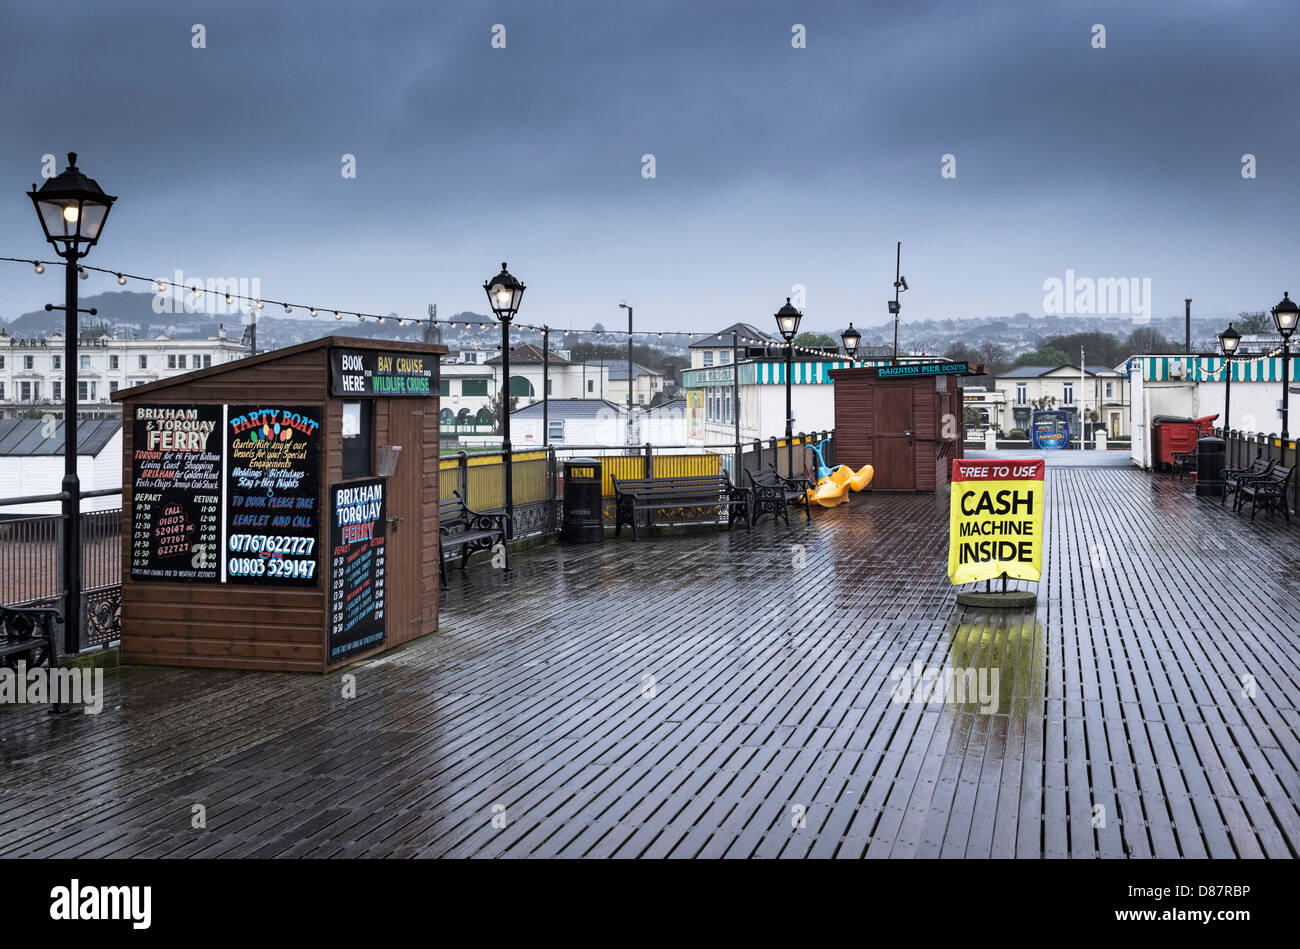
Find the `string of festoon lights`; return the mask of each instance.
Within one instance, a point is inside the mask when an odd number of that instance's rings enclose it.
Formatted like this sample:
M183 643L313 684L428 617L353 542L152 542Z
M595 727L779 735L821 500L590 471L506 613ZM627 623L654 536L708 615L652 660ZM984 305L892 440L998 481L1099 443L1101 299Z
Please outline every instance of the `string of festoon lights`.
M268 305L282 309L286 315L301 310L314 318L323 317L341 321L347 318L363 322L371 321L382 325L391 320L399 326L441 325L451 329L458 327L485 331L496 322L457 320L428 317L398 316L249 296L205 287L197 281L187 284L106 268L82 264L77 267L80 278L87 279L91 271L114 277L119 285L124 286L132 282L148 284L158 293L179 292L192 294L194 298L217 297L227 305L248 304L250 313L256 311L260 314ZM511 329L553 334L562 333L562 338L573 336L626 336L663 339L685 337L691 342L708 340L713 337L724 345L735 345L761 346L770 351L785 352L788 345L781 341L741 334L647 330L630 332L621 329L579 330L537 325L512 321ZM47 267L58 266L63 262L0 256L0 261L31 265L37 274L44 274ZM792 351L823 359L833 355L825 349L789 344Z

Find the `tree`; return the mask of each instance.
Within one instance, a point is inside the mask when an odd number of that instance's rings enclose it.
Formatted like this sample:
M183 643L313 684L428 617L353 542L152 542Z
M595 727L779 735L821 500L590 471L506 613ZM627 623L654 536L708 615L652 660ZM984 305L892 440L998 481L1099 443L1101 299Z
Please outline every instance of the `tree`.
M808 347L838 347L839 343L826 333L804 332L797 335L793 341L794 345Z
M602 323L598 322L592 326L592 331L596 333L605 333L606 330Z
M633 360L638 365L669 377L677 378L676 373L685 368L689 368L690 362L688 357L669 353L656 347L638 343L633 345ZM576 363L625 361L628 355L626 344L599 343L586 341L574 342L568 348L570 361Z
M1068 363L1074 364L1081 348L1085 351L1085 358L1090 364L1097 365L1113 366L1127 358L1130 353L1124 351L1119 339L1114 334L1099 332L1087 332L1052 336L1043 340L1040 348L1051 348L1069 354Z
M1124 347L1127 351L1126 355L1145 354L1160 354L1176 351L1175 347L1157 330L1152 327L1146 326L1134 329L1125 341Z
M1244 335L1258 335L1275 333L1275 328L1270 314L1265 311L1249 312L1242 311L1238 313L1238 318L1234 325L1237 330Z
M1039 366L1052 367L1070 364L1070 360L1064 351L1052 347L1044 346L1032 352L1023 353L1012 362L1011 369L1023 366Z
M995 376L1005 369L1008 362L1006 348L998 342L989 340L982 343L978 348L979 361L986 365L990 373Z
M502 433L502 392L498 391L485 407L494 433ZM519 396L512 396L509 400L509 408L512 413L518 406Z
M964 362L973 365L980 361L980 353L963 342L953 342L944 352L944 357L948 360L954 362Z
M1036 411L1048 410L1054 407L1057 400L1055 396L1045 395L1031 401L1031 407Z

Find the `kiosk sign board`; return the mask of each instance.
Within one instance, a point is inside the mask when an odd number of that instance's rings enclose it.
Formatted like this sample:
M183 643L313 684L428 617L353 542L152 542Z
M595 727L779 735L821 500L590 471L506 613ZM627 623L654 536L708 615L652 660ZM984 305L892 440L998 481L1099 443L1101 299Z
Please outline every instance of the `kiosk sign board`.
M400 397L429 398L437 395L437 357L432 355L366 350L332 349L330 353L330 382L332 395L343 397Z
M322 462L319 406L273 406L265 404L138 405L132 411L133 434L130 577L134 579L215 583L248 583L287 586L317 586L321 561L319 507Z
M332 663L382 644L385 638L386 562L386 515L385 480L381 478L330 485L330 546L331 568L328 662Z
M132 464L133 509L130 573L133 578L179 581L217 582L221 560L222 500L222 405L176 406L139 405L135 407Z
M226 507L227 527L223 576L225 581L296 586L315 586L320 557L317 547L320 533L318 519L321 461L320 408L299 406L230 405L226 406L228 439Z
M924 363L906 364L895 366L883 366L878 368L877 377L882 379L891 378L914 378L930 376L961 375L969 375L971 372L968 363Z
M1045 461L1041 459L976 460L953 459L950 502L950 545L948 571L950 582L955 585L1002 577L1038 581L1041 577Z

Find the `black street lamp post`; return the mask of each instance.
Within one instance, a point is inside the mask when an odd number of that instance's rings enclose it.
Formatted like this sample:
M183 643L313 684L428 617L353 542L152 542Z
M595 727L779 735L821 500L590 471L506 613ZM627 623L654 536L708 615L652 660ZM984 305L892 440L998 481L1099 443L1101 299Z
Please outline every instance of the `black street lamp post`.
M1297 319L1300 315L1300 307L1290 300L1289 291L1284 293L1284 298L1272 310L1272 316L1276 327L1283 340L1281 359L1283 390L1281 433L1281 450L1284 454L1289 436L1288 424L1290 372L1289 371L1290 361L1289 340L1297 325Z
M792 306L788 296L786 303L775 315L780 332L786 342L785 376L786 398L786 432L788 477L795 477L793 465L793 443L792 374L793 339L796 335L802 314Z
M1225 437L1225 445L1229 429L1230 390L1232 371L1232 358L1240 344L1241 335L1230 323L1227 329L1219 334L1219 339L1221 350L1225 357L1225 402L1223 422L1221 426Z
M76 166L76 153L68 153L68 167L62 173L29 192L47 240L65 261L64 396L64 447L65 473L62 483L63 548L61 552L61 569L64 587L63 616L65 651L74 652L79 648L81 601L80 485L77 470L78 427L77 422L78 380L77 350L79 338L78 314L83 311L78 310L78 263L97 242L115 197L105 194L95 181L85 176ZM47 309L59 309L47 304Z
M855 329L851 322L848 328L841 334L841 338L844 349L851 363L855 363L856 359L856 355L859 348L861 337L861 333Z
M501 323L502 331L502 420L505 513L507 518L507 539L513 534L513 467L510 431L510 349L509 332L510 324L517 313L525 286L508 272L507 264L503 261L501 272L484 283L484 288L490 303L490 307Z

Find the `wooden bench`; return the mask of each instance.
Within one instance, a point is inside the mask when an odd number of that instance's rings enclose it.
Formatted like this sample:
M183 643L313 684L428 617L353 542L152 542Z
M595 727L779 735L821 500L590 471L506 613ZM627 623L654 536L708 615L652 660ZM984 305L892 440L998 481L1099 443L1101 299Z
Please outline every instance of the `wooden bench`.
M0 606L0 662L12 669L16 669L19 661L25 659L29 668L45 663L51 671L55 668L58 655L58 647L55 629L56 624L62 625L61 611L52 607L30 607Z
M1251 465L1244 467L1233 467L1224 469L1224 486L1221 498L1221 506L1226 502L1226 498L1231 494L1238 496L1234 501L1234 511L1238 510L1240 505L1240 488L1243 482L1256 477L1267 475L1277 464L1276 460L1269 460L1262 458L1257 458Z
M505 514L487 514L474 511L467 506L457 491L453 491L454 498L441 501L439 507L439 576L443 589L447 586L444 556L445 551L462 551L461 570L465 569L472 553L481 550L491 550L499 543L504 551L506 546L508 521Z
M1289 507L1286 495L1287 488L1293 471L1293 467L1274 466L1266 474L1243 480L1238 490L1238 501L1236 506L1239 511L1249 499L1251 506L1251 520L1254 520L1257 509L1261 507L1270 512L1275 512L1280 509L1289 524Z
M809 481L805 478L788 478L781 475L774 467L770 466L756 470L747 470L746 474L751 486L750 524L755 523L765 512L780 518L789 526L788 507L792 504L804 507L807 520L811 521L810 504L808 498Z
M744 518L747 528L752 526L750 493L747 489L735 486L726 472L722 471L715 475L630 479L612 478L616 501L615 535L619 536L623 523L631 525L634 539L639 539L637 529L637 512L645 512L645 527L653 526L655 511L671 512L692 509L727 508L729 530L737 517Z
M1197 470L1197 449L1173 452L1170 470L1171 479L1176 476L1180 482L1186 474Z

